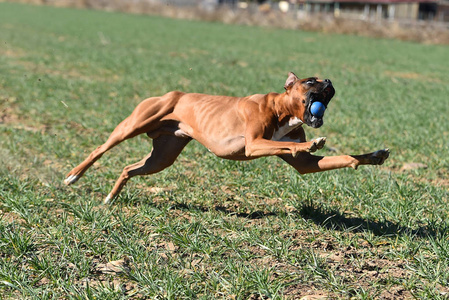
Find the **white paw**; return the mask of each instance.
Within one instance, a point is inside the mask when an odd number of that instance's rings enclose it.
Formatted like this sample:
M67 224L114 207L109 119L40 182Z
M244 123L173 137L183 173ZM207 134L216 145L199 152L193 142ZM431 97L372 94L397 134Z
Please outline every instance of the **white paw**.
M326 137L320 137L310 141L313 143L309 150L309 152L314 152L323 148L326 142Z
M80 177L76 175L71 175L67 177L64 181L64 182L66 185L70 185L74 183L79 180Z
M106 205L111 203L114 197L113 198L112 193L108 194L108 196L104 199L103 204L104 204Z
M313 140L313 141L316 145L318 150L323 148L326 142L326 137L320 137Z

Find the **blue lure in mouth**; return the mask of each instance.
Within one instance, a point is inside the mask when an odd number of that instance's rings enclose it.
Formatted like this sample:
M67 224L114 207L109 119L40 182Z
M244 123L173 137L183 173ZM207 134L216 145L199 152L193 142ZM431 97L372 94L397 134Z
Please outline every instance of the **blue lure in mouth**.
M326 109L325 105L323 103L319 102L315 102L311 104L310 110L311 114L316 117L319 118L323 117L324 113Z

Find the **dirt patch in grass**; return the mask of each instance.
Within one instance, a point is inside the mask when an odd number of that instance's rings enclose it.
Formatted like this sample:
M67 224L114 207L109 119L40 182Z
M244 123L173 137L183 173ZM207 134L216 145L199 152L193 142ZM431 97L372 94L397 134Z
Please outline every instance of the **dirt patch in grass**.
M0 99L0 125L15 124L20 123L20 120L18 115L13 108L14 106L15 98L3 98L5 99Z
M17 98L13 97L7 97L0 100L0 126L4 125L10 128L28 131L31 132L38 132L45 133L50 129L49 125L44 124L40 124L36 122L30 118L25 118L22 114L21 116L17 103L16 105Z
M248 265L256 268L271 268L271 280L281 280L293 274L299 279L288 279L289 282L283 292L284 297L295 299L307 296L312 297L336 299L343 295L353 297L363 292L373 297L381 299L409 299L414 297L401 283L409 281L413 274L407 267L408 261L399 259L395 260L387 259L384 254L390 251L390 243L381 243L374 245L366 241L363 237L363 233L345 233L345 239L357 241L357 247L351 246L343 246L333 237L320 232L318 238L308 230L293 230L282 235L283 239L288 240L291 244L286 250L289 254L285 256L281 253L277 255L275 250L259 244L252 244L244 242L240 249L251 253L252 259L247 261ZM237 205L234 207L217 207L217 210L224 212L232 218L243 218L248 219L244 227L249 228L259 227L263 228L266 224L266 219L270 214L261 213L262 216L254 217L254 213L232 213L242 209ZM315 261L301 262L291 262L285 257L292 256L293 252L305 259L313 255ZM331 280L336 280L345 285L348 290L334 290L327 284ZM172 252L175 254L183 249L174 246ZM200 266L206 270L212 268L200 262ZM276 230L276 226L272 223L270 229ZM311 277L310 282L305 283L307 276ZM178 216L183 214L182 210L178 212ZM236 254L227 253L228 257ZM168 247L162 243L162 247Z
M251 252L260 258L252 260L251 264L262 268L271 267L279 277L287 274L304 274L304 276L312 276L309 283L304 283L304 280L292 280L283 292L284 296L295 298L301 296L327 297L332 299L344 296L352 297L363 291L372 297L383 299L409 299L414 297L400 282L406 282L412 275L411 271L406 267L408 261L402 260L391 260L384 258L383 253L388 250L386 245L374 246L364 242L362 247L355 248L350 246L342 248L334 238L327 236L320 237L320 241L309 242L310 232L300 231L292 233L290 251L314 253L316 261L305 267L313 270L304 270L304 265L286 262L281 258L274 257L267 251L259 246L250 246ZM345 291L332 289L332 287L327 285L326 280L340 282L346 287ZM351 234L353 238L357 238L357 234ZM378 287L384 285L383 289Z
M397 82L398 80L396 79L407 79L423 81L438 83L442 83L440 79L438 78L434 78L431 76L426 75L414 72L405 72L389 71L385 71L384 73L385 75L390 77L393 81Z
M9 45L5 43L5 47L0 47L0 55L3 57L12 58L16 59L24 57L26 53L25 51L19 48L15 47L14 48L14 49L9 48ZM6 30L14 30L14 26L13 26L9 24L3 24L1 27Z
M0 141L0 161L5 169L20 174L19 177L24 180L34 178L38 178L43 184L49 184L53 176L65 168L65 164L53 157L49 157L47 153L40 153L30 145L24 143L19 146L20 151L13 151L8 148L8 143L13 143L9 139L8 133L5 140ZM39 123L21 114L16 103L16 98L5 98L0 100L0 125L15 131L12 132L21 132L30 135L48 135L52 133L52 125Z
M385 258L383 253L388 252L388 245L381 245L375 246L362 239L359 233L347 233L347 238L354 240L358 240L358 247L348 246L342 247L333 237L323 236L313 242L307 241L310 237L310 232L304 231L298 231L287 234L283 237L287 238L291 238L294 244L291 248L295 251L312 251L316 257L315 268L314 272L326 277L334 277L333 280L342 282L347 287L347 291L344 291L350 297L355 295L362 290L367 291L371 297L379 297L383 299L407 299L412 298L412 294L408 291L400 284L393 284L391 279L397 282L405 282L412 274L406 267L408 261L400 260L390 260ZM304 283L293 284L285 290L285 295L315 295L332 297L338 297L343 291L336 291L332 293L326 293L322 292L323 286L317 281L305 286ZM388 289L384 289L380 292L375 286L382 285L388 282Z
M449 175L447 171L443 169L438 170L431 175L435 176L423 176L422 172L429 168L429 166L425 164L419 163L409 162L411 163L404 163L399 165L395 165L388 167L382 167L386 170L396 173L400 173L405 174L409 177L411 181L427 184L429 184L435 187L441 188L445 188L449 187Z

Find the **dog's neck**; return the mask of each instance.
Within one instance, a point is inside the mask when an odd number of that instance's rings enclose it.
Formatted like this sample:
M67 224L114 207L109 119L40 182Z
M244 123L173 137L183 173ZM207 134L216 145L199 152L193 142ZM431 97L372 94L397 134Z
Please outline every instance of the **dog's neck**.
M269 94L269 98L271 96L272 109L275 114L277 118L279 123L283 123L287 121L289 122L294 122L298 125L298 120L301 120L301 117L298 111L299 105L295 105L295 104L291 98L292 97L285 92L281 94ZM302 125L302 123L304 122L300 121Z
M292 103L291 97L285 93L274 95L270 102L273 104L272 108L275 115L277 119L277 126L270 140L278 141L282 140L293 130L303 125L303 122L300 117L294 110L295 107Z

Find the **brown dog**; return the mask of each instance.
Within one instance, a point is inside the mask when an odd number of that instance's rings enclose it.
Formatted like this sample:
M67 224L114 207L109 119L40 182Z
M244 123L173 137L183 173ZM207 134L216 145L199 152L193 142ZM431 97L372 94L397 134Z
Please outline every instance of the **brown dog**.
M85 173L87 169L107 151L123 141L144 133L153 139L153 149L149 155L139 162L125 167L112 190L104 202L107 203L116 197L129 179L137 175L146 175L156 173L172 165L185 146L194 138L219 157L235 160L248 160L266 156L277 155L302 174L348 167L356 169L360 165L380 165L389 157L389 149L381 150L367 154L352 156L347 155L327 157L310 155L325 145L325 138L320 138L307 142L302 124L306 124L314 128L320 127L323 123L323 118L312 115L310 108L313 102L319 101L327 106L335 92L330 79L320 80L316 78L299 79L295 74L290 72L284 87L286 91L282 93L257 94L241 98L190 93L172 92L160 97L149 98L140 103L130 115L116 127L106 142L91 153L86 160L69 172L65 180L66 185L74 183Z

